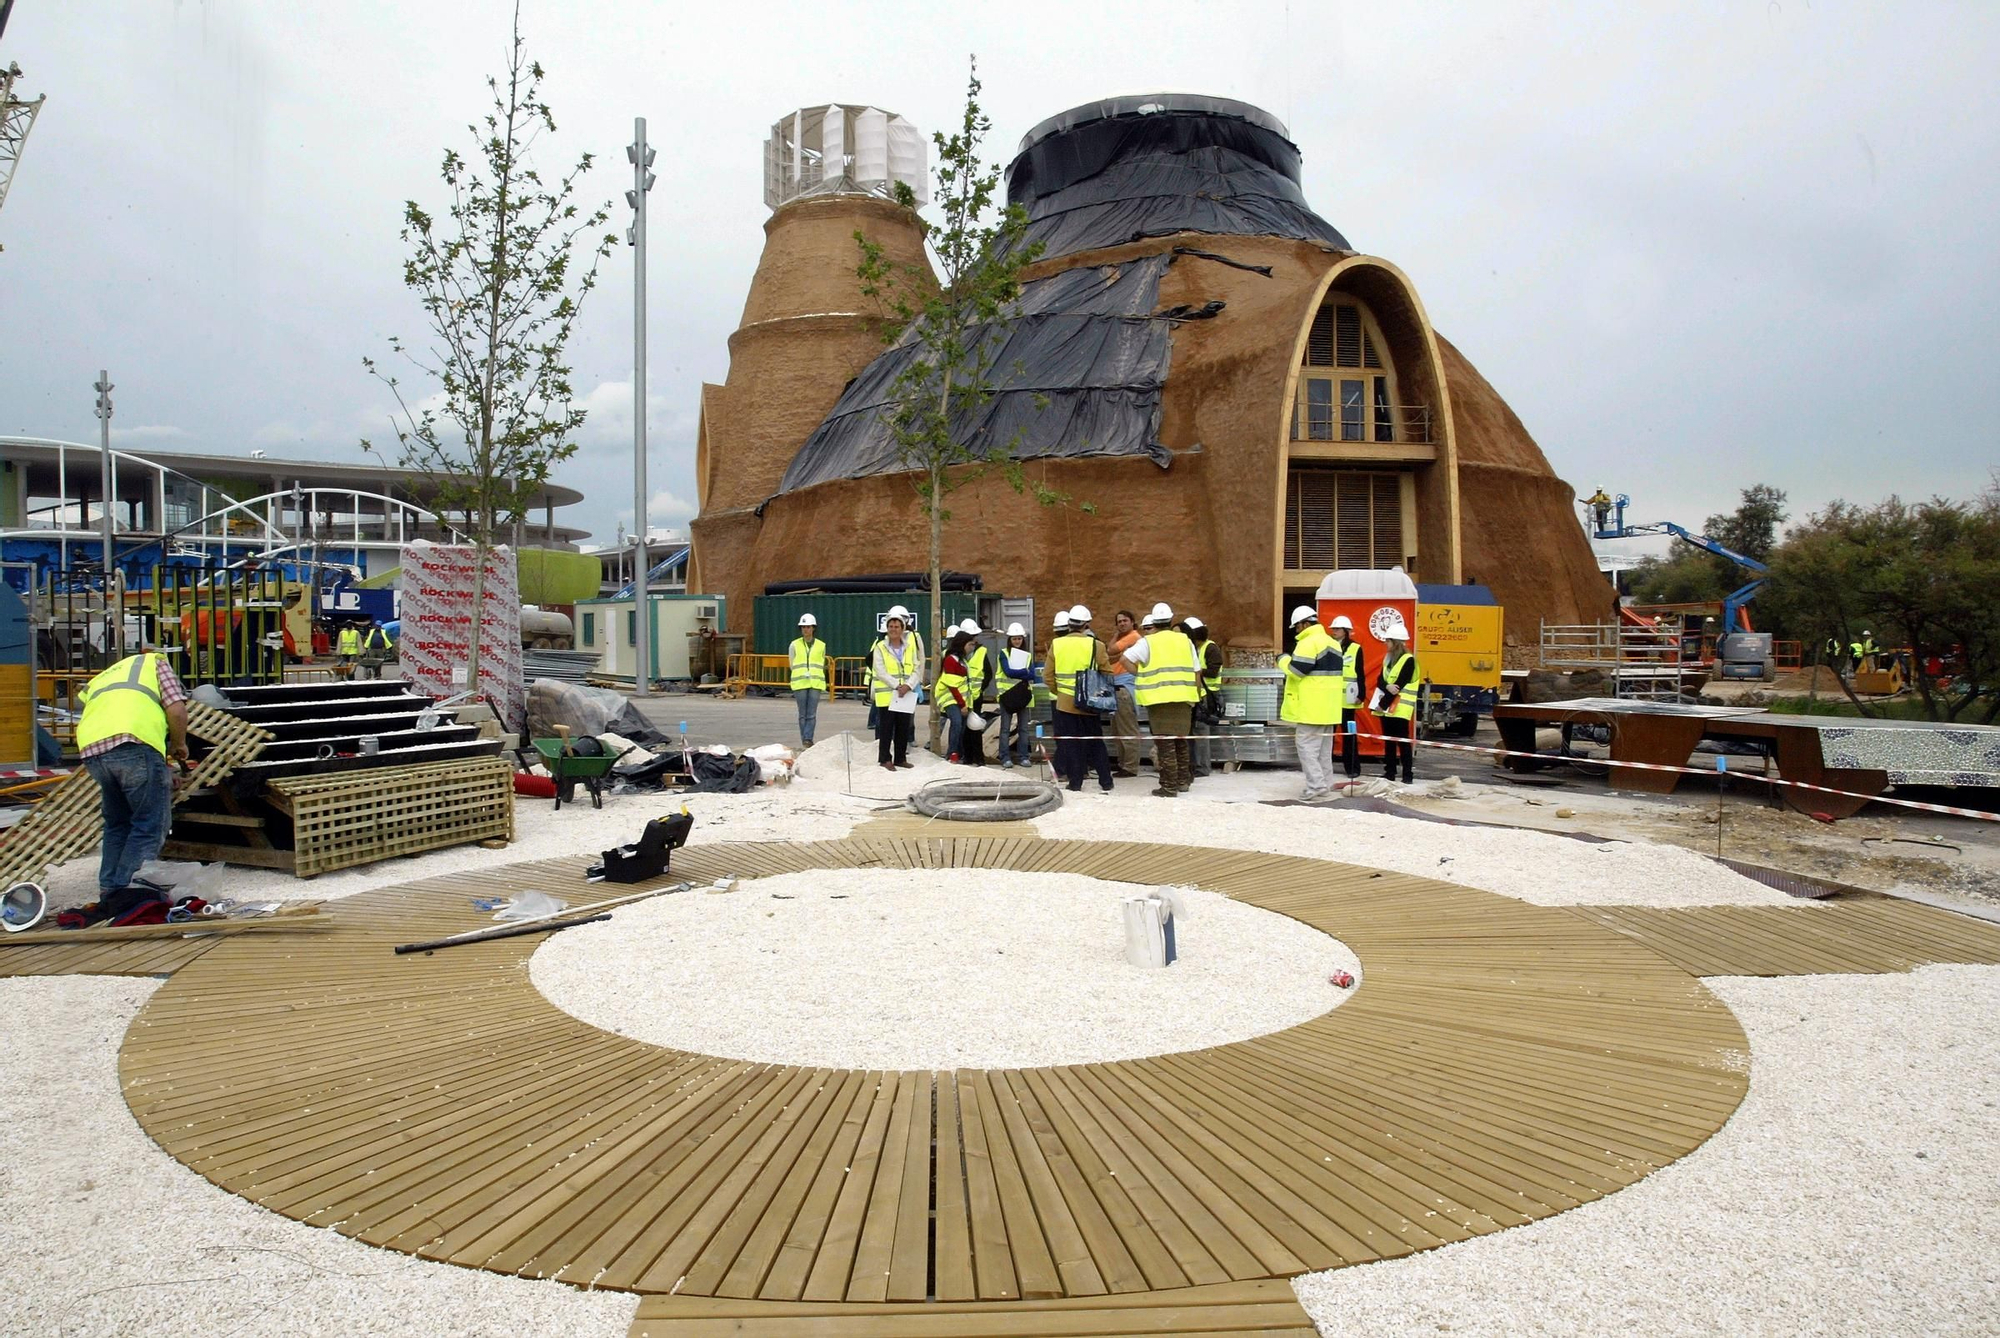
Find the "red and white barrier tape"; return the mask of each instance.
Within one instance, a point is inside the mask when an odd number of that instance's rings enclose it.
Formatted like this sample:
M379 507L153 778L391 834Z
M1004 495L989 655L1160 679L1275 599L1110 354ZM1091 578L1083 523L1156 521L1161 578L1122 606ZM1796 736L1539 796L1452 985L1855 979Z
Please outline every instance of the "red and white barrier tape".
M1497 760L1509 757L1538 760L1544 762L1581 761L1604 766L1709 777L1723 775L1759 781L1766 784L1988 822L2000 822L2000 813L1877 795L1867 795L1814 784L1765 775L1707 768L1595 758L1575 758L1554 754L1516 751L1503 748L1406 738L1356 730L1355 737L1413 744L1417 747L1483 754ZM1151 735L1145 737L1205 741L1212 745L1227 746L1228 735ZM1062 736L1038 734L1041 738L1059 741Z

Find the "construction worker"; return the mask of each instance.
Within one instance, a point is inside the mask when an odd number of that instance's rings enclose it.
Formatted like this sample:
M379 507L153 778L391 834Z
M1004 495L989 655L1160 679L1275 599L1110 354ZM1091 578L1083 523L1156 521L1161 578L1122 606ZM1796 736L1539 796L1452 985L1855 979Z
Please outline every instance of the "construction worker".
M1592 508L1596 518L1597 528L1600 532L1608 530L1612 499L1600 485L1591 497L1586 499L1586 504Z
M979 639L983 632L975 618L967 618L959 626L972 640L968 642L964 663L968 682L967 697L972 712L987 720L992 719L992 713L986 707L993 681L992 660L987 646ZM984 730L967 730L961 760L968 765L984 766Z
M1871 671L1875 668L1874 660L1880 649L1873 640L1870 629L1863 629L1858 639L1850 643L1850 655L1853 673Z
M1366 679L1366 666L1362 647L1353 639L1351 619L1341 614L1331 624L1330 635L1342 658L1340 745L1343 774L1351 782L1359 779L1361 768L1360 762L1358 709L1361 703Z
M393 649L392 644L385 630L380 624L371 621L361 646L361 664L367 676L379 679L382 665L389 659Z
M1135 614L1129 610L1119 610L1114 616L1115 636L1106 648L1118 705L1112 717L1112 746L1117 754L1113 775L1120 778L1136 778L1141 756L1136 708L1135 678L1126 668L1122 659L1124 652L1137 642L1140 635Z
M361 636L358 628L351 623L341 626L337 639L337 651L341 666L348 677L352 675L361 651Z
M132 906L160 899L155 895L126 896L140 867L158 857L169 825L173 791L169 761L187 762L187 693L166 658L150 646L94 676L84 691L84 705L75 736L84 765L99 785L103 831L98 883L103 913L115 917Z
M964 665L971 639L961 625L950 629L951 634L942 656L936 683L937 704L947 721L947 761L957 764L965 760L967 720L972 713L969 676Z
M1422 677L1416 658L1408 649L1409 631L1399 616L1384 632L1385 650L1382 672L1377 687L1377 715L1385 735L1384 777L1394 782L1400 758L1402 783L1409 784L1413 781L1414 723Z
M816 616L809 612L800 617L797 637L791 642L788 653L790 687L796 706L800 739L803 747L812 748L815 736L817 711L828 690L829 683L826 645L816 638Z
M997 750L1003 768L1028 767L1031 761L1030 742L1033 732L1034 687L1039 677L1028 646L1027 630L1016 621L1007 627L1007 645L999 659L1000 689L996 702L998 719Z
M1327 796L1333 791L1332 741L1342 721L1345 662L1343 652L1319 621L1316 611L1308 604L1294 607L1290 620L1296 639L1285 666L1287 689L1292 697L1290 718L1295 726L1295 743L1305 783L1301 799L1310 802Z
M1105 648L1091 632L1091 611L1081 604L1071 607L1067 632L1054 640L1050 649L1051 688L1055 695L1052 717L1057 748L1056 771L1071 791L1080 791L1086 771L1095 770L1101 791L1110 792L1113 787L1113 773L1102 735L1102 721L1097 712L1076 700L1077 677L1086 669L1109 675L1110 663Z
M1134 673L1136 703L1146 709L1154 746L1159 783L1151 794L1171 799L1191 786L1191 738L1193 707L1200 697L1200 667L1190 638L1174 628L1171 607L1162 602L1154 605L1144 623L1144 633L1121 657Z
M1188 636L1196 654L1201 676L1202 696L1196 707L1192 731L1191 776L1199 779L1211 774L1215 745L1210 740L1220 737L1224 716L1221 698L1223 655L1219 644L1213 640L1202 620L1189 614L1182 620L1181 628Z
M907 754L914 732L915 709L921 699L926 673L922 639L912 628L913 618L905 606L895 605L885 614L884 635L872 645L870 655L870 680L877 717L878 762L887 770L911 769Z

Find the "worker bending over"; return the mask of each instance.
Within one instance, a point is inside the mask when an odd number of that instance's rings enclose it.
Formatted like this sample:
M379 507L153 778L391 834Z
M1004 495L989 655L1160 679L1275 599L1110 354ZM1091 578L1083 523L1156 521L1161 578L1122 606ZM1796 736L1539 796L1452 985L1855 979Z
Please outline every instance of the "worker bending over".
M817 711L829 688L826 645L816 639L816 616L809 612L801 616L798 626L799 635L790 645L788 652L790 688L796 705L799 732L802 747L811 748L815 740Z
M1287 692L1291 699L1289 718L1295 726L1295 743L1304 780L1301 799L1309 802L1328 796L1333 790L1332 743L1343 717L1344 654L1319 621L1314 608L1302 604L1293 610L1289 621L1297 639L1284 664Z
M158 857L169 825L173 790L169 761L187 761L187 693L165 657L150 649L123 659L95 676L84 690L84 706L75 736L85 767L99 784L103 834L98 882L102 912L114 918L135 906L161 899L154 888L131 895L137 869Z
M1399 616L1384 632L1385 650L1382 673L1378 683L1375 709L1385 735L1384 756L1385 779L1395 781L1399 758L1403 784L1413 783L1414 722L1422 677L1416 657L1408 650L1409 631Z
M1122 660L1134 673L1136 703L1146 709L1154 745L1159 783L1151 793L1157 797L1174 797L1190 788L1192 776L1191 743L1193 709L1200 696L1200 668L1191 639L1173 626L1172 609L1164 602L1155 604L1143 624L1143 634L1122 653Z

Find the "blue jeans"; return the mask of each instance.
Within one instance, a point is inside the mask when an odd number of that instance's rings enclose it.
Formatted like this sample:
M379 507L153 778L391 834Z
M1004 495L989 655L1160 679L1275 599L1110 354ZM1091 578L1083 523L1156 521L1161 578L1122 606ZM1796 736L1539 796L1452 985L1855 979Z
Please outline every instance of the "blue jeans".
M964 757L964 741L965 729L963 708L955 704L944 706L944 711L948 724L948 756Z
M1030 748L1034 727L1031 704L1017 711L1010 710L1003 705L997 707L998 731L996 749L999 759L1004 762L1009 756L1010 729L1014 735L1012 754L1017 763L1024 766L1030 763Z
M100 892L110 892L127 886L140 866L159 857L170 821L172 788L166 757L144 743L127 742L100 756L84 759L84 765L99 784L104 831L99 876Z
M817 711L823 692L813 689L802 689L793 692L797 708L799 732L803 745L810 747L815 739Z

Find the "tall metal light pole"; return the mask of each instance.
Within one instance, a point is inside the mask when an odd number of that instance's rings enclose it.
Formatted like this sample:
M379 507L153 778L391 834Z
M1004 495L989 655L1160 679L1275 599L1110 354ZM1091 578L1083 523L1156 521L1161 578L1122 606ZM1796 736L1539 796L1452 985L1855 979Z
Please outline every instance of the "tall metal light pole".
M111 393L114 388L106 370L100 370L100 378L94 385L97 395L95 414L100 422L100 450L102 503L101 510L102 554L105 620L105 650L111 661L118 658L122 636L122 605L114 612L115 559L114 552L113 511L115 492L115 470L109 436L113 407Z
M643 117L635 118L635 140L626 150L634 169L634 186L625 196L635 215L627 237L634 250L634 399L636 568L634 586L635 695L648 696L653 669L651 651L651 617L647 547L648 515L647 463L646 310L646 199L656 177L649 169L656 155L646 142L646 123Z

